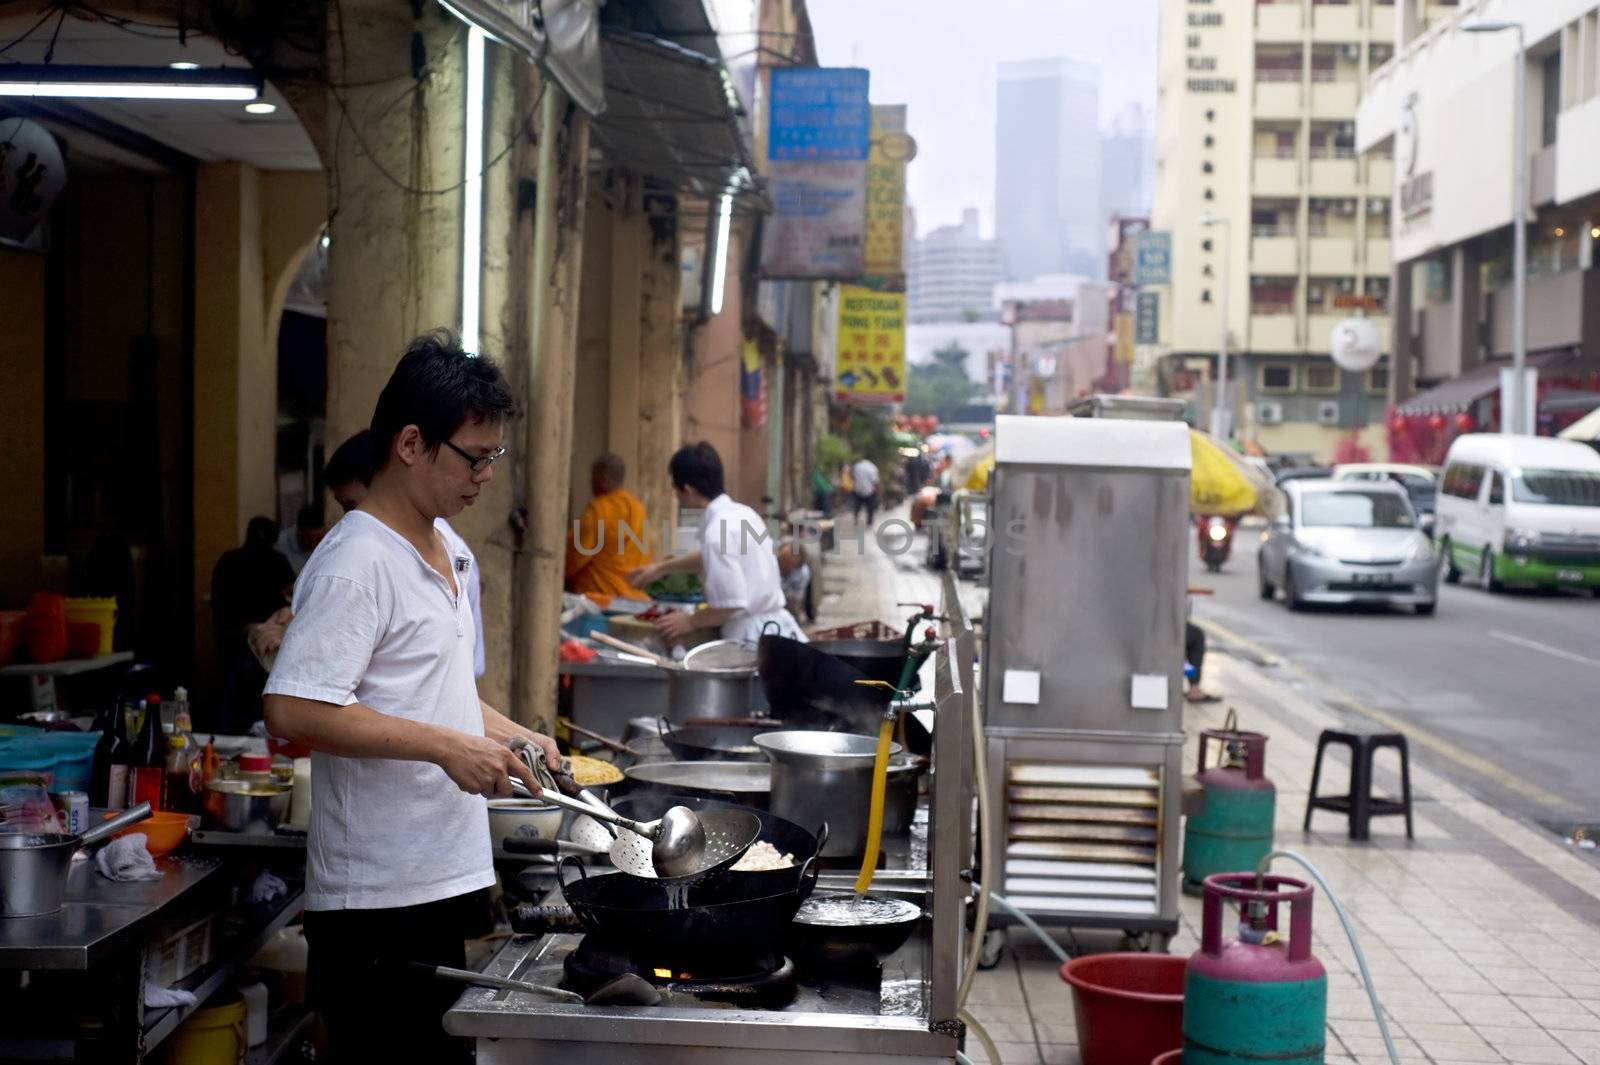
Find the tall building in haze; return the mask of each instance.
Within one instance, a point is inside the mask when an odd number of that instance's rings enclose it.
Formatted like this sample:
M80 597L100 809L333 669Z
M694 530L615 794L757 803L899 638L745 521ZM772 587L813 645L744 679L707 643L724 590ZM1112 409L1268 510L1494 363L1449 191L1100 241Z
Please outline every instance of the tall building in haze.
M994 320L997 316L993 303L993 286L1005 279L1002 252L999 242L981 237L977 209L967 208L960 225L941 227L914 242L911 249L907 278L908 320L913 323Z
M996 236L1005 253L1008 277L1016 281L1062 272L1103 278L1105 269L1105 216L1103 212L1098 70L1090 64L1062 58L1000 64L997 88L996 197Z
M1117 114L1104 131L1102 138L1102 222L1112 217L1131 218L1148 217L1151 208L1153 168L1152 132L1149 111L1137 104L1130 104Z

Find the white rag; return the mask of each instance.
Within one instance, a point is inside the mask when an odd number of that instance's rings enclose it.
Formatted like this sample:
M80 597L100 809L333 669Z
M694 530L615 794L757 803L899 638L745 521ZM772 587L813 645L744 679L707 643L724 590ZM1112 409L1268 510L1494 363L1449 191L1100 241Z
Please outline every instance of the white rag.
M268 902L287 894L288 888L286 883L270 871L263 870L254 881L249 891L249 901L254 904L260 904Z
M160 879L162 874L156 867L153 859L146 848L147 837L142 833L134 832L115 839L103 847L95 856L96 867L103 876L115 881L146 881Z

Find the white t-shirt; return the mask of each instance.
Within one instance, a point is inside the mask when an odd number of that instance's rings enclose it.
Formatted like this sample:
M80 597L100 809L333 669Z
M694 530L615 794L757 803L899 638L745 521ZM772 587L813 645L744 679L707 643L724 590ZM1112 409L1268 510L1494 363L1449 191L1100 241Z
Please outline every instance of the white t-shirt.
M354 510L333 527L299 577L294 592L293 615L265 691L344 706L357 702L386 714L483 736L483 719L472 670L475 636L466 596L455 592L401 535L369 514ZM347 758L313 753L313 802L307 849L306 908L313 910L364 909L410 906L449 898L490 885L495 880L485 798L463 793L439 766L421 761ZM451 563L458 589L469 562L451 548Z
M474 677L481 678L486 669L485 650L481 606L481 583L479 567L475 555L467 544L443 518L437 518L434 523L445 540L447 549L452 556L457 558L464 556L468 561L468 567L464 578L458 572L458 579L463 584L469 602L475 637L474 642L473 665Z
M722 637L755 641L767 621L778 622L779 634L804 641L805 637L787 610L773 541L762 518L753 509L734 501L725 493L710 502L702 513L701 543L702 575L708 608L733 608L740 612L722 626Z
M875 493L879 485L879 473L876 466L870 461L864 458L854 464L851 471L855 494L865 496Z

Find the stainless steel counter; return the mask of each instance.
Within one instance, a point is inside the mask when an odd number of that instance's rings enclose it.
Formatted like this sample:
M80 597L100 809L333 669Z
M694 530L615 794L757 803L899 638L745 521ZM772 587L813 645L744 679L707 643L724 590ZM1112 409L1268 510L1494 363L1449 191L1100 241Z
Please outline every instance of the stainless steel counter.
M89 860L74 862L69 873L65 904L54 915L0 920L0 968L85 970L125 948L138 943L166 907L220 873L224 865L219 859L175 854L156 861L164 876L157 882L114 882L98 874Z
M591 1007L554 1002L520 992L468 990L444 1019L448 1032L476 1038L481 1065L556 1059L567 1065L627 1065L634 1062L668 1065L714 1063L800 1063L827 1053L830 1062L894 1062L904 1065L949 1063L957 1049L954 1035L928 1029L928 937L920 934L884 963L881 982L802 979L794 1002L781 1009L756 1010L703 1002L669 990L662 1005L651 1007ZM547 985L561 982L563 958L580 942L576 934L543 937L516 936L503 947L485 971Z

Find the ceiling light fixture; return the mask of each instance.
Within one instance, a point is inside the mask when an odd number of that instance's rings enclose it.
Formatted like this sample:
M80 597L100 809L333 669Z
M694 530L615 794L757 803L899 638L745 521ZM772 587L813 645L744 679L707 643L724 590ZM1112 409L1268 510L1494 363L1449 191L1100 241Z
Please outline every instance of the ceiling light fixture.
M248 113L255 115L265 115L274 113L277 109L276 105L272 103L263 101L258 101L246 104L244 110Z
M168 64L169 69L180 71L192 71L200 69L200 65L194 62L181 61Z
M17 64L0 67L0 97L244 101L259 99L263 81L255 71L241 68L177 69L170 67L75 66L51 64Z

